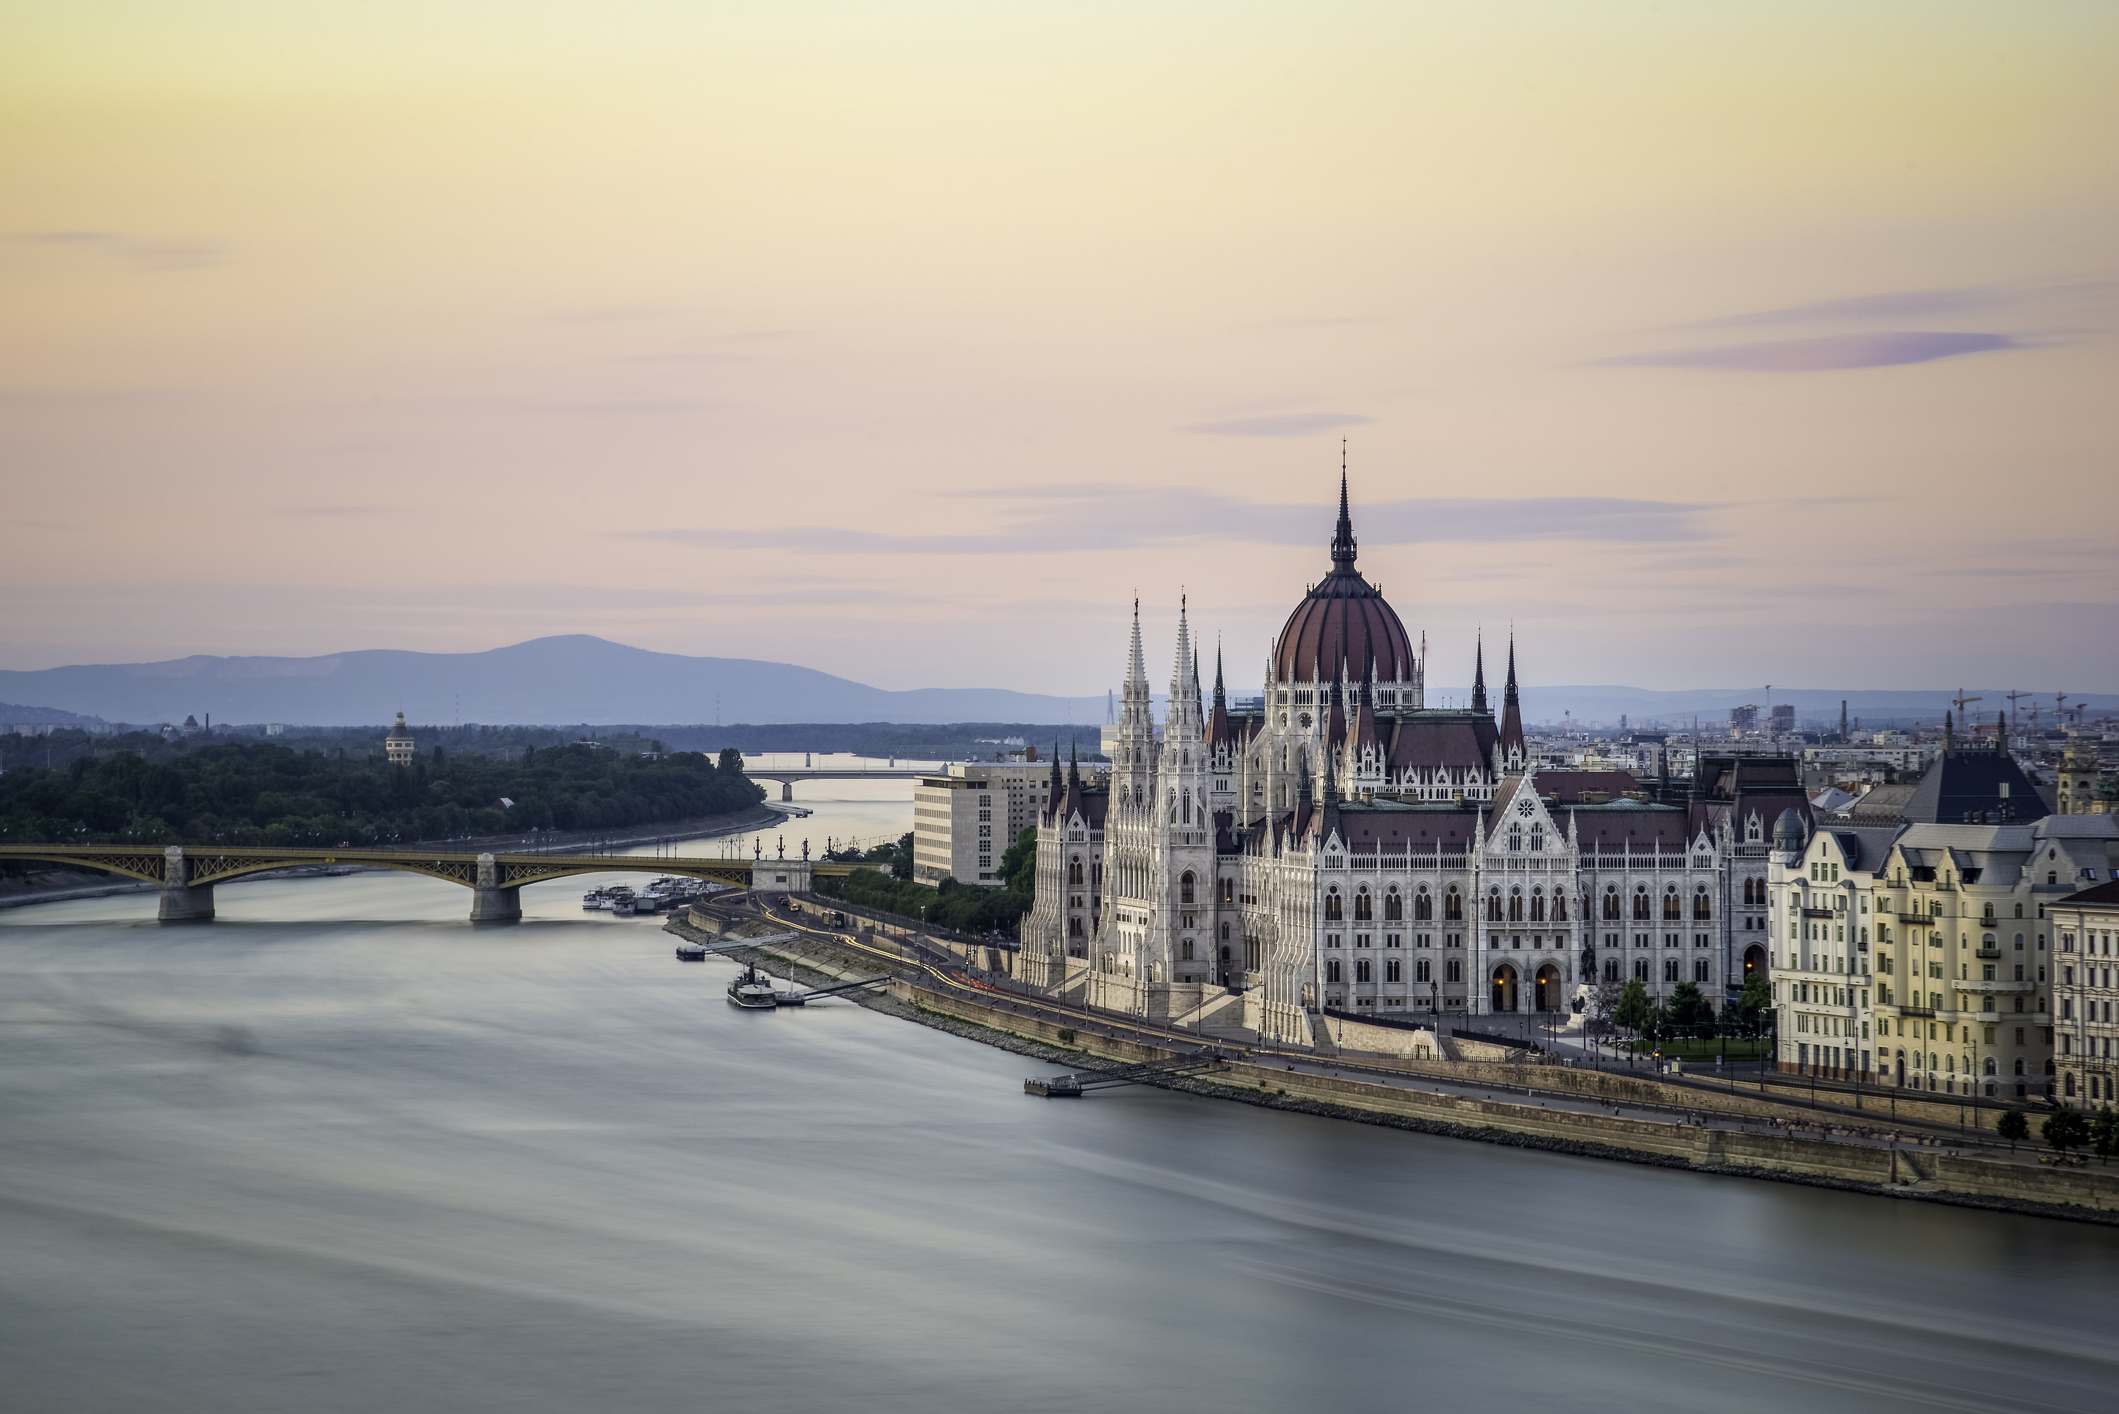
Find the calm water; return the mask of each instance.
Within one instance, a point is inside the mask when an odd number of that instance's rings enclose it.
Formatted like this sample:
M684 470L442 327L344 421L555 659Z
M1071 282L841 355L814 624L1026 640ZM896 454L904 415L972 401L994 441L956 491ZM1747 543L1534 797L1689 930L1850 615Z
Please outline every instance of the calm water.
M2119 1384L2119 1232L1458 1144L1145 1091L1054 1103L1020 1093L1033 1062L842 1004L761 1016L724 1005L725 965L679 966L655 923L581 915L578 885L526 890L524 927L473 933L462 890L409 876L373 876L224 887L212 928L158 930L149 898L115 898L0 912L0 1408L12 1410L1069 1410L1556 1404L1560 1409L2112 1409Z

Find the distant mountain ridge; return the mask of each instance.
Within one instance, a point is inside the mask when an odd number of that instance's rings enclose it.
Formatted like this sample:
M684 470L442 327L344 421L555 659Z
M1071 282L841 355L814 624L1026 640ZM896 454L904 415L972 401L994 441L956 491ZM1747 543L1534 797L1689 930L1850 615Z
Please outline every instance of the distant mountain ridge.
M452 654L367 650L309 658L196 656L156 663L70 666L36 671L0 671L0 697L46 703L69 712L136 724L180 722L188 715L229 723L354 724L386 721L401 709L412 721L544 725L619 722L713 722L728 722L856 721L913 723L1102 721L1104 697L1066 698L984 688L887 691L796 665L744 659L693 657L634 648L585 634L544 637L479 653Z
M1104 721L1105 696L1058 697L993 688L885 690L788 663L656 653L584 634L540 638L479 653L451 654L369 650L308 658L196 656L156 663L70 666L36 671L0 671L0 700L47 704L37 708L0 706L0 722L72 722L77 716L138 725L211 717L226 724L275 722L308 726L370 725L403 710L412 722L566 726L617 723L892 723L914 725L988 722L1093 725ZM1793 704L1800 722L1837 722L1840 701L1866 725L1939 719L1957 690L1819 690L1750 688L1659 691L1612 685L1528 686L1523 689L1524 717L1533 724L1616 725L1622 713L1633 727L1726 723L1731 706ZM2007 705L2002 689L1970 689L1985 720ZM1470 688L1435 687L1426 694L1430 706L1463 705ZM2119 695L2071 697L2097 713L2119 708ZM2052 697L2043 694L2020 705L2039 705L2042 723L2051 721Z

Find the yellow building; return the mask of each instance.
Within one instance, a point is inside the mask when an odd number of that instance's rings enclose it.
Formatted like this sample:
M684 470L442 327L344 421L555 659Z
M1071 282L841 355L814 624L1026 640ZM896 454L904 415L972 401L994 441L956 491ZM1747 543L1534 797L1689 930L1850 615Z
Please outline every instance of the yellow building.
M2091 814L2112 812L2112 800L2099 797L2098 790L2099 783L2098 742L2094 737L2078 736L2071 740L2062 757L2057 774L2057 811L2062 814Z
M397 715L394 729L385 742L387 760L394 765L408 765L412 763L415 753L415 742L406 725L403 714L401 710Z

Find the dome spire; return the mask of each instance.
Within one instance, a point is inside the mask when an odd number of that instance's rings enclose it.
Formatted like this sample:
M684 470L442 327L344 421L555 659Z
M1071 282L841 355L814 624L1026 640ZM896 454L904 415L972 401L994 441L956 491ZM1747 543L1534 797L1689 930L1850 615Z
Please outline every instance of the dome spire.
M1346 441L1342 438L1342 482L1337 523L1330 553L1335 568L1352 569L1356 556L1356 542L1351 529L1349 509L1346 458Z

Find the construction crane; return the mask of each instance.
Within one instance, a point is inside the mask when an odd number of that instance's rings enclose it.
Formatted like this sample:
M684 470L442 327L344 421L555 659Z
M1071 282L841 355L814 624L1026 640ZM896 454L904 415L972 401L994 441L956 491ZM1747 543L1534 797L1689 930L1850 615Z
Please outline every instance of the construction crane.
M2062 726L2066 720L2065 709L2065 703L2069 693L2055 693L2056 702L2055 711L2055 723L2056 727Z
M2010 723L2012 732L2017 725L2017 709L2016 704L2019 699L2028 699L2034 695L2016 691L2012 691L2004 696L2011 702L2010 715ZM2033 712L2033 721L2035 727L2035 706Z

